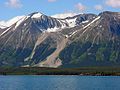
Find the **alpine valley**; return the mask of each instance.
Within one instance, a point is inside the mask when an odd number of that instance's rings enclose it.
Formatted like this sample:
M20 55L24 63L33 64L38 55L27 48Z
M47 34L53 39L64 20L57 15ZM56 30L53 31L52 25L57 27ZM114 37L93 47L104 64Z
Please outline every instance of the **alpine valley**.
M93 66L120 66L120 12L115 12L105 11L97 15L93 14L87 14L69 15L61 18L60 16L47 16L41 13L37 12L32 13L28 15L20 16L18 16L6 22L2 21L0 23L0 66L4 66L25 67L55 67L53 68L62 67L72 67Z

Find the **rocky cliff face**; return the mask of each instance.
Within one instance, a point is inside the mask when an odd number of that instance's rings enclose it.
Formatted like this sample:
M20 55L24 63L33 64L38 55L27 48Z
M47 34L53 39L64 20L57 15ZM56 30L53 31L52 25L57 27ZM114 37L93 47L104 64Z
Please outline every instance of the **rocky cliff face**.
M72 17L68 17L63 19L50 17L45 15L41 13L36 12L23 17L18 20L16 20L13 24L9 26L4 28L2 27L0 30L0 65L3 66L24 66L51 67L59 67L57 66L70 67L91 66L99 66L97 65L103 66L120 65L120 45L119 47L120 41L120 13L118 12L111 12L105 11L107 12L103 12L98 15L90 14L84 14L76 15Z

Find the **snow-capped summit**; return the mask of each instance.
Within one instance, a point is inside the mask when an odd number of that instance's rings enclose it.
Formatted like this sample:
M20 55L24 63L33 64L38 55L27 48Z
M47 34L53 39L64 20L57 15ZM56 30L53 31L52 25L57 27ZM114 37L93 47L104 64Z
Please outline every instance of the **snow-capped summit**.
M33 13L31 14L31 18L36 18L36 19L41 17L43 14L38 12Z
M24 18L26 18L30 17L34 19L35 18L36 19L40 18L43 14L38 12L33 13L28 15L17 16L7 21L0 21L0 28L5 29L3 28L9 27L14 24L16 23L20 23L26 19Z
M36 19L40 18L43 14L38 12L34 12L34 13L27 15L17 16L7 21L2 20L4 21L0 21L0 28L5 29L3 28L9 27L14 24L22 20L23 22L24 18L29 17L33 18L34 19L35 18Z

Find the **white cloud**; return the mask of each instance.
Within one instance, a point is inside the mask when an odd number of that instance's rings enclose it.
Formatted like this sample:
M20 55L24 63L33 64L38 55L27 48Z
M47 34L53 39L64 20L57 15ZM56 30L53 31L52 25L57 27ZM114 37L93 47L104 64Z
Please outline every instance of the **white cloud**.
M79 3L74 6L80 11L84 11L86 9L86 5L85 7L82 3Z
M23 6L22 5L20 1L21 0L7 0L9 1L5 2L5 5L9 7L15 8L19 8Z
M65 12L67 13L63 13L50 16L56 18L61 18L72 17L78 14L70 12Z
M120 8L120 0L106 0L106 5L110 6L114 8Z
M93 7L97 10L103 10L103 6L101 5L96 5Z
M56 0L48 0L48 2L54 2L58 0Z

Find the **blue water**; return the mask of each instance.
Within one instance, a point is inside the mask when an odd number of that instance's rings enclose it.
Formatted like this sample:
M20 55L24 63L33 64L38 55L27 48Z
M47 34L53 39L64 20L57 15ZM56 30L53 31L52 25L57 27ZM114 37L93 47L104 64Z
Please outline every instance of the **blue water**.
M0 90L120 90L120 77L114 76L34 76L30 75L32 76L0 76Z

